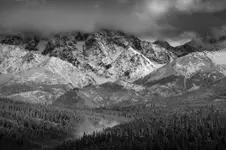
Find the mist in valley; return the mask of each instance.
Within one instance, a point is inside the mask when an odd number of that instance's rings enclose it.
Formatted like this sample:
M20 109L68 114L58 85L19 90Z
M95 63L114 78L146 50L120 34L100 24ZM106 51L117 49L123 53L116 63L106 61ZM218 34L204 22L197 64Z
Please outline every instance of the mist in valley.
M102 118L96 122L87 121L89 120L87 118L84 123L77 126L75 130L76 130L74 134L75 138L78 139L82 137L83 137L84 134L89 135L93 133L94 132L100 132L107 128L110 128L120 124L121 123L115 120L110 120Z

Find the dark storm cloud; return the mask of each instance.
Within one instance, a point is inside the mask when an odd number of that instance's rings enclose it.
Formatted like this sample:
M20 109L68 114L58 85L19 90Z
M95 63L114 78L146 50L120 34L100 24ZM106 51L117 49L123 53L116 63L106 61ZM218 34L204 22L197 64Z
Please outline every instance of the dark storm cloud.
M73 1L69 0L59 1L61 0L55 1L51 0L47 1L20 1L22 0L15 2L13 6L4 10L0 15L1 23L0 21L0 26L9 29L19 30L34 29L41 31L47 32L68 31L73 30L92 31L98 28L112 28L124 30L130 32L138 33L144 31L147 27L149 23L140 20L140 18L133 14L131 9L133 5L130 7L125 4L128 1L121 1L115 2L109 1L107 2L102 0L90 1L87 0L83 1ZM122 7L122 4L126 5Z
M0 20L1 18L0 26L5 30L21 31L24 30L35 30L46 34L52 32L61 32L65 31L78 30L90 32L100 28L109 28L121 30L138 35L141 37L154 38L167 38L173 40L177 40L182 38L187 39L212 29L224 26L226 18L224 14L226 6L226 0L138 0L61 0L1 0L0 11Z

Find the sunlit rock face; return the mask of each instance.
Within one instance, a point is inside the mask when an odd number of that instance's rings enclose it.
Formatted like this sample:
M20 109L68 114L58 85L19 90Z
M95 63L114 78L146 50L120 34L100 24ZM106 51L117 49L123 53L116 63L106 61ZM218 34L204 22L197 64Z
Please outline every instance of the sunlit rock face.
M45 39L41 39L36 36L29 36L29 38L22 38L19 36L9 36L5 38L1 38L2 45L0 45L0 82L1 96L6 96L15 99L20 99L25 101L29 101L35 103L45 103L50 104L68 91L75 88L85 89L91 85L96 86L108 83L113 83L117 81L119 85L126 87L128 91L138 91L143 88L130 83L145 76L176 59L176 55L165 47L160 45L142 41L134 36L126 34L122 32L110 30L101 30L91 34L87 34L78 32L75 33L54 35ZM127 98L120 98L117 96L112 96L119 100ZM129 97L134 97L130 95Z
M184 93L184 92L196 90L202 87L207 87L216 81L225 77L224 70L219 66L219 62L215 61L214 58L221 52L215 52L215 54L211 53L199 52L195 52L182 57L178 58L174 61L158 69L146 76L134 82L134 84L142 85L149 89L149 94L159 94L160 96L167 97L175 95L180 95Z
M91 34L87 38L83 38L84 41L77 41L74 36L60 36L54 37L55 41L50 41L43 53L45 55L54 56L69 62L77 67L84 72L88 73L95 76L94 78L101 78L101 80L106 80L107 82L122 79L135 80L151 72L157 68L169 62L173 57L170 53L165 53L164 57L155 54L153 47L144 47L141 40L133 36L127 35L123 33L118 31L106 30L100 30L95 33ZM102 84L98 81L101 81L97 79L97 83ZM147 57L149 53L153 54ZM158 60L160 57L161 61ZM151 43L148 44L152 45Z
M205 52L205 53L213 62L217 67L219 71L225 75L226 75L226 49L222 49L222 50L210 52Z
M93 78L97 78L96 81L99 84L104 83L102 80L106 82L113 81L120 79L135 80L148 74L149 73L165 64L169 63L171 60L175 58L175 55L167 50L166 48L157 47L153 44L148 42L144 42L137 38L119 31L109 30L100 30L91 34L79 33L69 34L55 35L46 40L46 44L42 54L48 56L52 57L53 56L59 58L72 64L81 70L82 72L90 74Z
M1 55L0 58L0 71L2 75L0 76L2 85L1 86L1 96L9 96L27 98L32 97L42 102L46 102L51 101L58 97L65 92L72 88L78 87L78 89L91 84L95 84L95 81L89 76L81 72L78 68L67 62L55 57L51 57L45 56L32 52L26 51L20 48L15 46L1 45L0 50Z
M213 44L210 49L203 50L211 43L201 45L196 41L191 41L179 47L172 47L165 41L158 41L152 42L142 41L134 36L119 31L107 30L100 30L89 34L79 32L59 34L43 39L33 36L22 38L19 36L11 36L0 38L0 43L5 43L0 45L0 96L2 96L29 102L36 103L67 105L78 107L90 107L94 108L99 107L121 106L145 102L156 99L156 97L169 97L204 88L221 79L226 75L225 49L219 49L219 46L214 50ZM221 45L224 40L221 40Z
M56 57L68 62L72 64L78 68L84 73L88 73L91 75L95 74L95 78L102 78L102 80L106 80L107 82L122 79L135 80L146 75L154 70L171 61L177 57L167 49L170 47L165 47L148 42L142 41L134 36L126 34L122 32L113 30L102 29L93 33L83 33L79 32L58 34L42 39L34 35L29 35L27 38L24 34L22 37L18 35L13 36L9 36L3 37L0 41L5 44L16 45L20 45L24 47L24 49L31 51L35 51L44 55L51 57Z

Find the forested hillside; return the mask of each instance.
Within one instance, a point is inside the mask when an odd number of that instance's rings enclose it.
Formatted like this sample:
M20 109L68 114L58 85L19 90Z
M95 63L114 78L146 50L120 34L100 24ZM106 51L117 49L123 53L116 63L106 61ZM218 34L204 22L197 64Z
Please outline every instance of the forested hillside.
M213 106L206 106L204 107L187 107L186 109L174 112L163 114L160 110L153 113L148 113L140 118L128 123L119 125L115 127L104 130L104 132L100 133L95 132L91 135L84 135L80 140L72 141L66 141L62 144L51 149L56 150L60 150L64 149L73 150L118 150L152 150L163 150L167 149L174 150L192 150L197 149L201 150L226 149L226 114L225 110L221 110L217 109Z
M0 138L1 140L0 145L0 149L8 150L21 149L21 150L35 148L33 147L39 148L47 144L49 145L54 144L58 141L65 139L65 137L71 136L72 130L72 124L77 124L82 121L81 116L75 112L70 111L61 109L48 107L42 105L24 104L26 103L17 102L9 101L11 100L0 98Z

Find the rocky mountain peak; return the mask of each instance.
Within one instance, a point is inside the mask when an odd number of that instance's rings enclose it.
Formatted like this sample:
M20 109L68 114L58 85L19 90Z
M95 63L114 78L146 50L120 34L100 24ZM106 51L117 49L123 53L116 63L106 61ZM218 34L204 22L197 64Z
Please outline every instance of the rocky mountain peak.
M26 98L24 99L30 98L31 101L44 103L54 101L57 97L65 92L70 89L76 87L81 88L91 84L96 84L93 78L79 70L78 68L71 64L56 57L52 57L44 56L40 54L33 52L27 51L19 47L15 46L4 45L0 45L0 73L1 71L0 80L0 86L1 96L9 96L20 99ZM13 87L20 87L19 89L17 88L16 89Z
M218 37L210 36L203 36L197 37L188 42L183 45L176 47L177 50L181 52L181 55L179 56L184 56L190 53L195 52L199 52L210 51L208 52L215 51L219 51L226 48L226 36L222 35L223 36L216 36Z
M126 34L120 31L102 29L94 33L88 34L80 32L57 34L44 39L27 38L32 40L22 41L19 48L15 43L4 43L8 45L2 45L0 52L2 57L0 57L0 72L5 77L10 74L12 78L8 79L6 85L1 87L7 91L12 86L18 86L18 83L25 87L25 90L5 94L15 97L19 96L23 98L28 97L33 93L32 99L35 101L43 95L49 99L54 100L53 94L58 96L69 89L86 87L90 85L100 85L109 82L113 82L123 80L129 84L124 84L125 87L130 88L138 88L129 83L145 76L164 65L169 63L175 59L176 55L166 48L149 42L142 41L135 36ZM14 38L21 38L12 36L12 42L15 41ZM33 88L30 88L33 85L38 85ZM29 49L25 48L30 45ZM42 50L38 48L42 46Z
M165 48L171 48L172 47L167 41L161 40L157 40L152 43L155 44Z
M148 75L134 82L134 84L143 85L149 89L149 93L154 94L156 93L164 97L181 94L188 91L201 88L206 86L225 77L225 73L224 69L219 67L220 63L222 67L222 63L226 64L226 62L218 61L216 61L219 51L214 54L207 52L195 52L176 59L170 63L154 71Z

